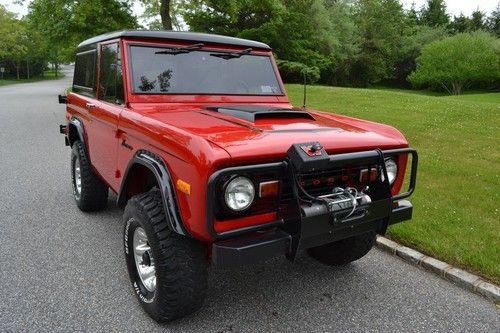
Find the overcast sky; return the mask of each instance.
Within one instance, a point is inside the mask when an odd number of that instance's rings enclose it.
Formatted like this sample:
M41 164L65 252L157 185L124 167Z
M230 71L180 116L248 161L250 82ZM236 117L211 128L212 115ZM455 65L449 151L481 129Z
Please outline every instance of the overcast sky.
M488 14L495 9L500 2L499 0L445 0L449 14L458 16L461 13L468 16L475 10L478 9ZM4 5L9 10L17 13L21 16L27 14L27 5L22 6L13 4L13 0L0 0L0 4ZM401 0L405 8L409 9L414 2L418 10L421 6L426 3L426 0ZM138 1L136 1L133 8L135 15L141 15L143 11L141 6Z

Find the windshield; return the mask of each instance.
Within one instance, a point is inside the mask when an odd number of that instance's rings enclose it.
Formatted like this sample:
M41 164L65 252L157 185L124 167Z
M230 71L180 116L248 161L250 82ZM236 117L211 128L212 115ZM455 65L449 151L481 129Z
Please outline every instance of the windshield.
M245 51L239 53L235 52L212 51L191 49L175 49L164 47L134 46L130 46L131 67L133 92L139 94L209 94L232 95L265 95L270 96L283 95L270 56L252 55Z

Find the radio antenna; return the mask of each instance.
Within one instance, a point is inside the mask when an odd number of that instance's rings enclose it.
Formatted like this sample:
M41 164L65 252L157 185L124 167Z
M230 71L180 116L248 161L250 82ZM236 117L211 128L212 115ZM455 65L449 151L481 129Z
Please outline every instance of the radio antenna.
M307 76L305 68L303 71L303 104L302 108L304 109L306 108L307 94L307 88L306 90L307 82Z

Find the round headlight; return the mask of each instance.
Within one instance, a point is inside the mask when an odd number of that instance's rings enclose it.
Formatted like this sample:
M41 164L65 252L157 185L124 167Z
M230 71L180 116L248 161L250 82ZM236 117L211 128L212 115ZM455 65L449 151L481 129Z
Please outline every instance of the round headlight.
M241 211L247 209L252 203L255 197L255 189L253 184L251 180L247 178L242 176L238 176L231 180L227 185L225 191L225 202L227 206L231 209L235 211Z
M395 161L391 158L389 158L385 160L386 171L387 169L388 180L391 186L393 184L396 178L397 174L397 165Z

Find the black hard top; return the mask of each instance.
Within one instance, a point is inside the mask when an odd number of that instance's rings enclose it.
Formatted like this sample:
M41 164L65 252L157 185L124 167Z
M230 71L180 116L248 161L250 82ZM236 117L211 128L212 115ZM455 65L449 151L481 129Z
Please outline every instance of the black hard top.
M239 46L243 47L270 50L271 48L267 45L263 43L255 41L237 38L219 35L202 33L188 32L170 31L166 30L162 31L156 30L123 30L104 34L88 39L78 45L79 50L87 49L95 45L96 43L112 39L121 38L121 37L133 39L148 39L169 40L195 42L209 43L218 44Z

